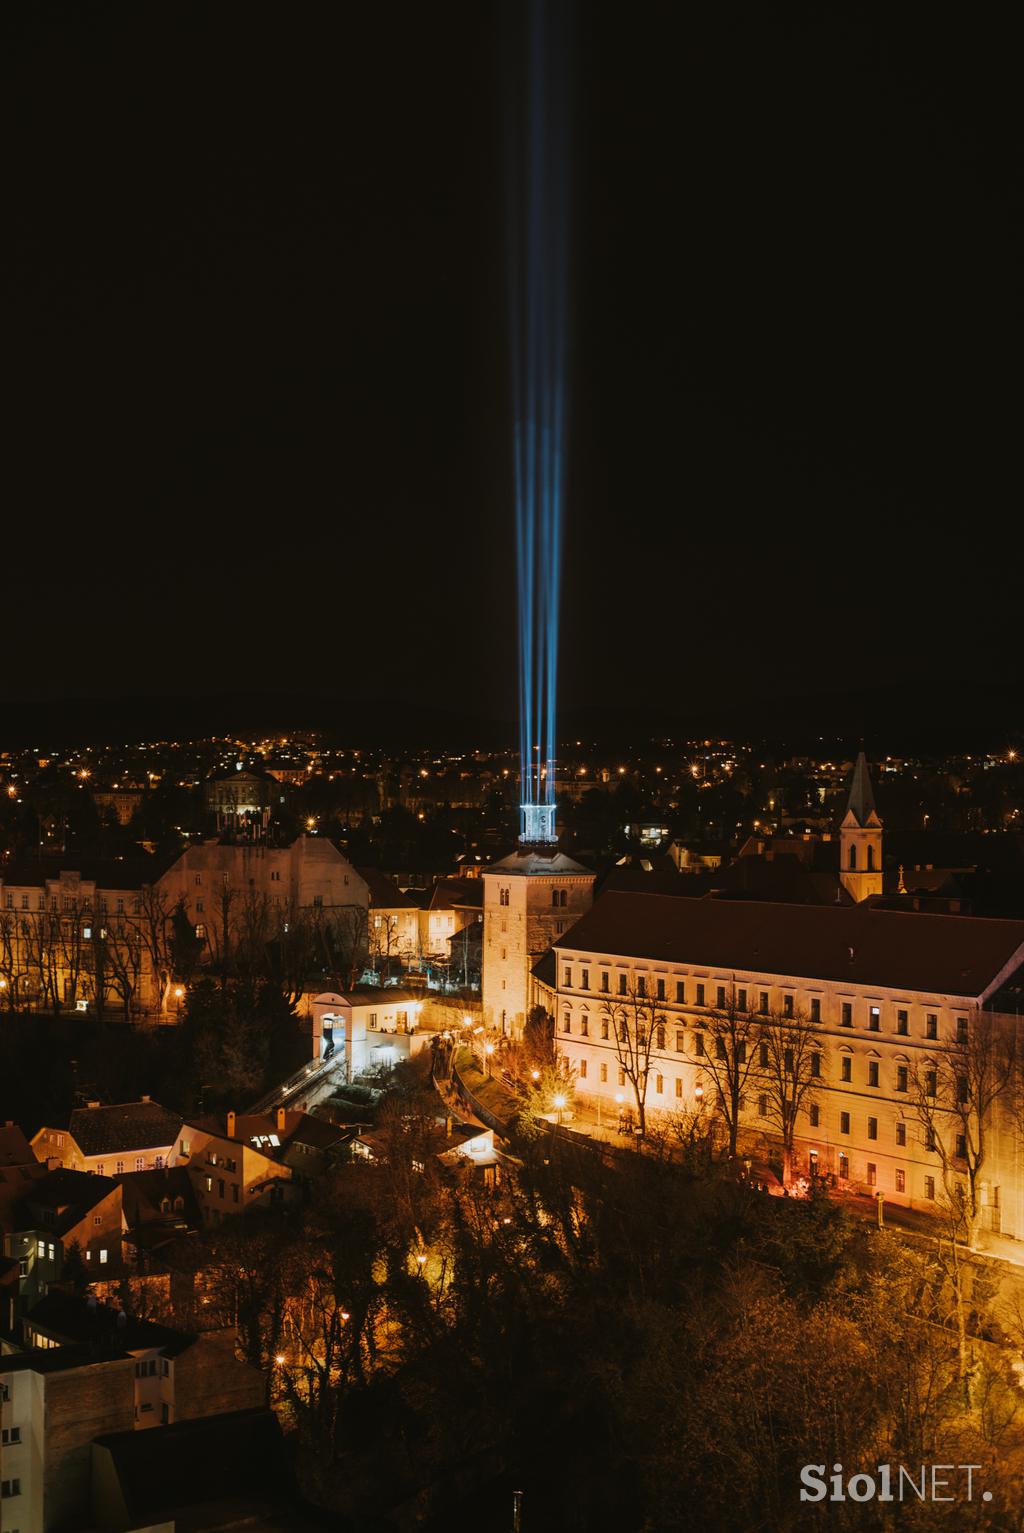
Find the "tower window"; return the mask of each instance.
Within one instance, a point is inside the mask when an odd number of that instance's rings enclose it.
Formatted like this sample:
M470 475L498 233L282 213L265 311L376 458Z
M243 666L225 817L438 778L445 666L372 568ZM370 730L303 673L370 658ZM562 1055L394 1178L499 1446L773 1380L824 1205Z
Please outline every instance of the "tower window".
M874 870L874 846L869 843L867 847L867 867L869 871Z

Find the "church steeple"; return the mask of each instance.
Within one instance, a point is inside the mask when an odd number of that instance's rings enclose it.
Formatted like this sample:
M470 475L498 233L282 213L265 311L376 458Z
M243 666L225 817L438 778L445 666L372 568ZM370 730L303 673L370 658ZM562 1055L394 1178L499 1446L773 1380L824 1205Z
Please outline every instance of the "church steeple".
M877 813L871 781L865 754L861 749L855 763L846 812L840 830L840 877L843 885L857 903L882 892L882 823Z

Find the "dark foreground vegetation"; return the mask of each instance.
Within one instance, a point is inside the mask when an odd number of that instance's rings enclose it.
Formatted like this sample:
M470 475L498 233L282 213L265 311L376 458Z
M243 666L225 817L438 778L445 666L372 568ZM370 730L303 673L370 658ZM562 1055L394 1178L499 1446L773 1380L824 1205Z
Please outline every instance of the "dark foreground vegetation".
M513 1490L523 1490L523 1533L545 1530L758 1533L802 1528L874 1530L896 1526L1010 1532L1023 1527L1024 1413L1011 1366L1021 1340L1019 1317L986 1268L955 1275L941 1246L914 1248L855 1222L828 1200L772 1199L696 1153L688 1165L631 1153L614 1166L563 1143L547 1125L522 1128L514 1149L521 1164L490 1189L476 1173L456 1177L437 1160L436 1103L422 1077L401 1078L377 1110L378 1159L343 1165L317 1184L301 1211L233 1221L180 1251L175 1259L197 1274L195 1298L169 1316L180 1324L236 1322L243 1355L266 1367L305 1495L354 1529L510 1529ZM801 1466L844 1464L847 1475L883 1464L975 1464L973 1501L919 1504L800 1503ZM955 1310L968 1305L968 1344L959 1344Z
M185 1016L180 1026L143 1026L76 1016L0 1014L0 1121L15 1120L31 1135L42 1123L65 1124L71 1110L85 1101L126 1102L148 1093L168 1108L185 1113L229 1107L244 1107L296 1070L309 1055L309 1039L280 990L265 981L201 976L189 990Z

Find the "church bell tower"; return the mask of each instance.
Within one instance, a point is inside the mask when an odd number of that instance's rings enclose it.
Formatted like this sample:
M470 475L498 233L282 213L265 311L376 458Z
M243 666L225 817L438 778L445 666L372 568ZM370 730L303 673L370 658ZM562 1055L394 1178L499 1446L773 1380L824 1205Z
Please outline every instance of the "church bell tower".
M882 823L876 811L872 786L865 754L861 749L856 760L846 813L840 828L840 879L849 894L858 903L873 895L881 895L883 886L882 857Z

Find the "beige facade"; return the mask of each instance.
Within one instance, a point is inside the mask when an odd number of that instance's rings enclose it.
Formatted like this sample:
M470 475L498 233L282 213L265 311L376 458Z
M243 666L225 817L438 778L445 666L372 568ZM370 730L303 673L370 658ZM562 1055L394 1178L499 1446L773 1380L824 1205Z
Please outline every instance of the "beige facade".
M522 1034L530 1004L532 965L591 907L595 875L556 849L549 853L523 848L484 870L482 996L484 1026L514 1037Z
M557 1044L577 1073L577 1094L614 1112L621 1101L631 1106L633 1094L619 1063L613 1021L616 998L643 989L664 1042L651 1056L646 1103L648 1113L695 1112L698 1086L709 1102L714 1094L705 1062L711 1017L732 1004L745 1013L809 1017L820 1042L821 1082L814 1096L818 1122L802 1111L797 1132L798 1161L850 1187L881 1192L889 1200L928 1208L942 1195L941 1158L929 1145L908 1082L973 1028L1017 1029L1018 1020L988 1010L1003 984L1024 962L1024 923L853 908L839 910L609 893L598 902L591 917L558 943L554 993ZM981 1196L988 1228L1024 1238L1024 1169L1019 1138L998 1103L991 1119ZM763 1108L764 1083L755 1064L746 1082L743 1121L748 1146L771 1148L775 1137ZM804 955L785 972L764 960L782 952Z
M224 844L214 841L187 848L158 882L169 911L182 904L200 937L211 949L238 934L255 921L272 929L303 912L319 911L335 917L349 917L365 937L369 895L365 880L329 840L302 834L289 846L279 848L258 844Z
M303 834L287 847L212 841L187 848L165 872L143 859L108 862L98 869L65 869L39 860L0 877L0 1003L97 1011L123 1012L158 1011L173 1018L184 1002L184 987L175 983L171 950L171 918L180 904L208 954L216 955L246 937L270 938L290 921L320 912L344 929L348 948L366 953L369 894L365 880L329 840Z
M227 1219L254 1207L271 1206L289 1194L292 1177L291 1168L263 1153L248 1142L234 1137L235 1114L228 1114L227 1133L221 1134L201 1125L183 1124L172 1163L187 1166L204 1224L215 1226Z

